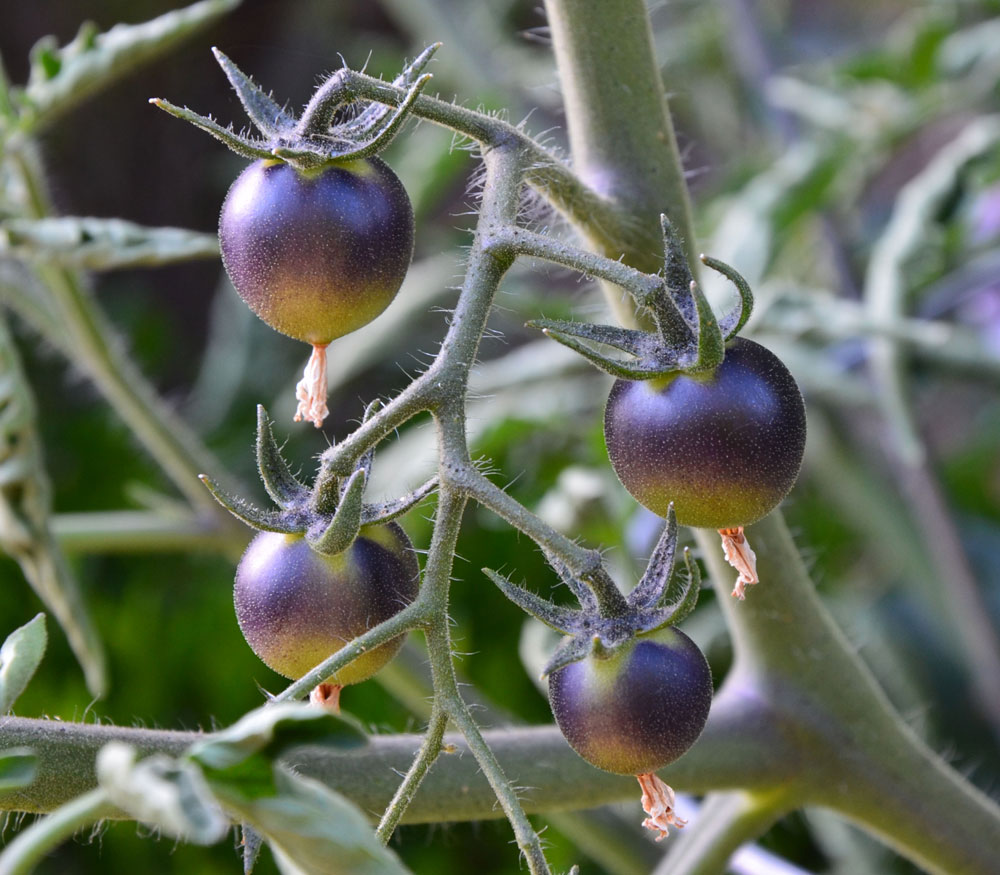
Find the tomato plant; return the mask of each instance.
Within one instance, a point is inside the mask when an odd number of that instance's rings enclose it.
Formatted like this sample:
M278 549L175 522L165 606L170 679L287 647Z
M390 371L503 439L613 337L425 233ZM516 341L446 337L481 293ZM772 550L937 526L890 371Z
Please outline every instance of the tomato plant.
M543 23L531 3L456 17L453 3L295 4L223 17L235 0L206 0L141 24L10 50L12 35L31 20L4 12L0 56L0 546L18 562L53 621L17 598L0 600L0 616L14 631L0 648L0 810L43 815L6 832L0 871L230 871L237 828L245 872L721 873L736 848L768 838L749 852L769 868L891 871L910 863L934 873L993 875L1000 809L975 786L996 777L1000 658L985 574L980 582L965 549L988 569L999 511L990 493L998 366L985 329L991 288L1000 125L988 105L1000 79L993 12L982 3L670 4L652 18L640 0L546 0L544 38L529 43L508 38ZM135 98L161 92L229 118L225 98L198 65L208 40L185 59L151 68L92 112L83 102L124 72L211 22L243 63L290 89L329 69L298 117L217 50L214 55L256 130L239 131L159 98L152 102L254 162L234 186L216 236L169 226L209 227L235 171ZM233 450L245 442L253 403L282 397L286 340L232 296L211 298L220 249L238 287L274 325L316 347L298 414L319 424L331 389L336 414L329 436L293 431L282 451L258 405L256 460L267 508ZM894 32L857 60L830 39L830 22L882 14ZM623 484L666 519L647 513L616 480L601 442L601 415L609 381L525 327L525 321L620 380L606 409L608 447ZM94 386L127 427L110 424L91 396L67 391L53 351ZM133 825L81 846L66 837L117 817L171 838L137 843ZM795 502L772 508L792 486L803 446L801 386L815 430ZM357 716L332 713L332 688L382 667L350 699ZM420 218L411 292L381 310L410 262L411 212ZM274 677L239 637L229 596L235 566L237 618ZM821 67L800 54L822 32L829 59ZM733 284L736 309L724 309L714 270ZM775 824L803 809L825 813L796 822L796 836ZM957 449L967 429L983 444L973 461ZM641 787L642 823L669 844L643 841L633 772ZM692 203L687 181L696 164L707 168ZM954 488L956 457L976 497ZM322 375L325 345L337 333L330 374ZM817 587L795 540L822 571ZM856 840L846 820L887 846ZM507 818L491 827L433 825Z

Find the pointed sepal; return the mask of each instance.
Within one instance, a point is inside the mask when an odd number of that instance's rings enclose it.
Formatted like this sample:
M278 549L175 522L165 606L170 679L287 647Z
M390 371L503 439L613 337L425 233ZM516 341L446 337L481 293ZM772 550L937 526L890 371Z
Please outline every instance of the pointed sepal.
M172 115L190 123L213 136L237 154L249 159L270 159L274 154L265 141L237 134L231 127L224 127L208 117L196 113L189 109L179 107L163 99L153 97L149 102Z
M404 496L394 500L375 504L367 504L363 506L361 521L362 525L388 522L404 514L418 504L435 490L438 484L438 478L434 476L416 489Z
M357 118L338 127L341 131L348 136L360 136L390 113L393 108L373 102L360 113ZM430 45L426 48L411 62L401 72L393 81L394 86L402 88L410 88L419 80L425 68L442 44L438 42Z
M566 565L553 554L546 550L542 550L547 562L556 572L560 579L574 595L586 613L596 613L598 608L598 602L592 590L574 576Z
M563 320L535 319L526 323L526 327L538 329L547 333L554 332L609 346L639 358L647 357L656 353L659 345L655 337L647 332L613 326Z
M360 159L374 155L384 150L395 138L408 118L416 100L425 86L432 78L431 74L424 74L410 88L405 98L393 112L377 122L367 133L370 139L353 149L338 152L335 160L342 161Z
M269 138L273 137L293 128L296 122L295 118L283 107L278 104L245 74L222 52L213 46L212 52L237 95L247 114L256 126Z
M489 568L481 569L507 598L527 613L551 628L564 634L572 634L580 628L581 613L577 611L557 605L516 584Z
M541 674L543 679L558 670L570 664L584 659L592 652L594 638L588 634L580 634L564 640L557 648L545 665Z
M678 369L677 361L670 350L665 350L665 358L652 364L645 360L630 361L609 357L577 340L577 336L589 337L595 328L611 328L611 326L593 326L582 323L567 322L557 323L560 327L546 327L544 323L549 320L535 320L526 324L532 327L539 327L546 336L573 350L584 357L601 370L617 378L631 380L644 380L674 372ZM658 338L650 334L645 336L654 341ZM625 333L628 329L613 329ZM617 345L606 340L599 342Z
M286 508L303 502L309 496L309 489L291 473L275 440L267 412L263 405L257 405L257 427L256 450L258 471L268 494L279 506Z
M717 319L706 297L698 284L692 280L690 288L692 298L696 306L698 318L697 345L697 357L694 363L685 368L686 371L703 370L715 370L722 363L725 353L725 341Z
M241 823L240 828L243 870L244 875L252 875L263 845L263 838L249 823Z
M658 604L668 589L673 571L678 531L673 502L668 507L665 526L650 557L643 575L638 584L626 597L628 604L634 608L648 608Z
M215 499L233 515L248 525L258 530L290 534L300 530L285 515L275 511L266 511L259 508L241 498L228 493L206 475L199 475L201 480L209 490Z
M676 568L669 591L659 605L654 605L654 611L648 615L648 621L642 626L641 631L650 632L668 626L677 625L695 609L700 593L702 582L700 568L686 547L683 554L683 568Z
M347 549L356 538L360 529L363 503L363 494L367 479L365 472L359 468L348 479L333 517L319 526L317 530L310 529L306 534L306 539L312 549L325 555L334 555Z
M730 340L736 336L750 318L754 304L754 295L746 279L731 266L721 261L703 254L699 258L706 266L727 278L736 288L740 297L740 305L718 321L725 340Z
M666 288L678 311L690 330L696 330L698 322L698 317L696 309L688 294L693 277L690 268L683 243L675 227L666 214L661 214L661 228L664 246L664 267L663 271Z

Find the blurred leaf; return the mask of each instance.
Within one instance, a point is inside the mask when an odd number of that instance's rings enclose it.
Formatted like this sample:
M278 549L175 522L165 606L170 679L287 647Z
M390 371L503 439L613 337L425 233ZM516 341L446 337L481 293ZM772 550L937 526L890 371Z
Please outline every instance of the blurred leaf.
M360 727L352 720L306 704L287 702L263 706L248 713L236 723L224 730L211 734L191 748L187 755L200 764L218 770L230 769L243 763L257 753L272 759L291 747L307 744L323 745L340 749L353 749L367 744L367 737Z
M0 751L0 792L18 789L29 785L34 781L37 771L37 756L30 748L12 748Z
M31 70L27 86L18 96L24 104L23 118L29 128L48 122L97 90L122 77L134 67L157 56L195 31L210 24L239 4L239 0L203 0L188 7L172 11L144 23L134 25L118 24L105 33L98 33L93 23L84 24L73 41L60 49L52 36L38 42L32 52Z
M39 613L33 619L10 634L0 648L0 714L4 714L11 710L17 698L27 686L42 660L47 644L47 635L44 613Z
M275 767L269 793L261 791L248 796L240 785L228 783L216 776L211 779L213 789L228 808L253 825L269 844L281 871L287 875L399 875L408 871L394 853L380 844L363 813L344 797L316 781Z
M103 219L88 217L60 217L34 220L12 219L0 224L0 254L64 266L97 270L166 264L171 262L219 256L217 236L176 228L150 228L120 219Z
M0 302L14 311L36 331L44 336L56 339L64 335L63 327L58 317L54 313L48 290L33 271L24 264L6 259L0 259Z
M106 745L97 753L96 768L98 784L105 790L111 802L139 821L153 825L171 835L199 844L212 844L222 839L229 830L229 820L215 799L202 773L195 764L160 754L136 762L137 751L127 744L113 742Z
M70 573L49 529L50 501L49 484L36 431L34 401L11 336L4 321L0 316L0 548L18 561L27 580L63 628L86 676L88 687L95 696L102 696L106 688L105 660L99 637L91 622L76 582Z

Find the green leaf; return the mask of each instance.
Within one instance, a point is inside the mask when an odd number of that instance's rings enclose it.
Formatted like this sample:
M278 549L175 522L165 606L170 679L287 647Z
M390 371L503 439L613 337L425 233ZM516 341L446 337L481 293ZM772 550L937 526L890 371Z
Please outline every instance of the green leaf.
M227 808L251 824L270 845L280 870L287 875L402 875L408 871L394 853L381 845L362 811L339 794L317 781L276 767L273 772L272 795L247 795L240 788L211 776L212 788Z
M352 749L367 745L367 736L354 721L306 704L289 702L265 705L248 713L235 724L222 731L213 733L192 747L187 755L196 762L211 769L226 770L238 765L259 753L273 759L289 748L306 744L322 745L342 749Z
M150 228L119 219L103 219L88 217L59 217L34 220L12 219L0 224L0 255L70 267L97 270L156 265L195 259L219 257L217 236L176 228Z
M92 24L85 24L74 40L62 48L57 48L52 38L47 38L35 46L29 80L22 96L28 126L35 127L47 123L104 86L123 77L134 67L157 56L194 32L208 25L238 5L239 0L203 0L188 7L172 11L149 21L134 25L120 24L103 33L97 33Z
M11 336L0 315L0 548L19 563L26 579L64 630L71 646L84 671L89 689L96 696L102 696L106 687L106 674L103 650L78 588L50 531L50 491L35 423L34 401Z
M37 772L37 755L29 748L12 748L0 751L0 792L15 790L30 785L35 779Z
M47 644L47 635L44 613L39 613L33 619L10 634L0 648L0 714L6 713L12 708L15 701L27 686L42 660Z
M229 830L229 819L220 807L200 769L189 761L158 754L137 762L137 751L127 744L113 742L106 745L97 753L96 768L98 784L105 790L111 802L139 821L153 825L171 835L199 844L212 844L222 839Z

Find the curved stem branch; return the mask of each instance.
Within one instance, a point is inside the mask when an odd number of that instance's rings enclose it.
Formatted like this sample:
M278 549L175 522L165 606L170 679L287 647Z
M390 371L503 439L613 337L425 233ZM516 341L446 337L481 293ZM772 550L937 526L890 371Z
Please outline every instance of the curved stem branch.
M461 481L466 494L536 542L540 546L560 558L574 575L581 577L590 577L601 567L601 557L599 551L582 547L553 528L523 506L480 472L470 467Z
M377 837L384 843L388 842L400 820L412 801L422 780L441 752L445 729L447 724L447 714L436 705L432 711L427 729L419 750L403 780L385 811L376 830Z

